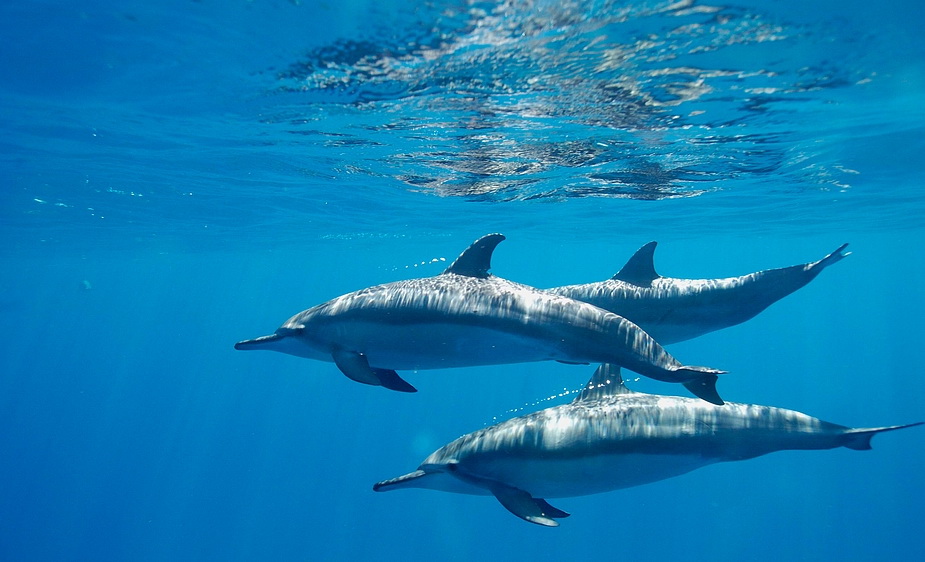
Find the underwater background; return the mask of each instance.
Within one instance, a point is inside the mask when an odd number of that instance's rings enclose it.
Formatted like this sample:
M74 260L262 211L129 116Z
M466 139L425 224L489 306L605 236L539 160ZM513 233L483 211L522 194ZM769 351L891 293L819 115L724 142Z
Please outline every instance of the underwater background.
M234 342L270 332L299 310L369 285L437 274L476 238L493 231L508 236L495 252L492 273L541 288L611 277L642 244L657 239L656 269L667 277L714 278L815 261L847 241L853 254L746 324L667 347L684 362L726 369L717 387L725 399L794 409L839 424L862 427L925 420L923 365L925 186L925 9L920 2L642 1L157 1L9 2L0 5L0 342L0 560L530 560L595 559L924 560L925 434L921 428L876 437L872 450L789 451L703 469L652 485L554 502L573 515L551 530L513 518L495 499L414 489L376 495L371 484L413 470L428 453L463 433L571 399L595 367L542 363L402 373L420 392L408 395L353 383L328 364L277 354L235 352ZM679 386L629 378L627 385L646 393L683 394Z

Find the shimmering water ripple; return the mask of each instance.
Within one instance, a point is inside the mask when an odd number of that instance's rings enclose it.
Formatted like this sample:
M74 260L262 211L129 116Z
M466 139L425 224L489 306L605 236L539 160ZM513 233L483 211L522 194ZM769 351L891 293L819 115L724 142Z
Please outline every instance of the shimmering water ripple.
M659 238L669 224L677 231L713 230L717 224L738 232L764 233L780 228L921 228L925 214L919 188L925 177L917 163L924 148L925 50L913 14L872 11L862 2L815 4L805 10L746 0L733 5L669 1L471 2L457 0L389 5L358 0L335 5L299 2L244 3L226 6L177 0L128 6L100 0L82 7L30 13L29 4L4 6L1 15L31 31L12 35L0 95L5 190L0 207L0 232L9 247L35 244L206 245L248 242L280 244L308 239L406 234L410 225L429 236L445 231L447 217L467 216L480 221L469 234L525 228L605 234L613 228L601 217L619 217L621 227Z
M356 169L371 175L387 174L417 191L495 201L596 196L651 199L700 195L773 174L776 181L811 189L843 189L850 186L850 172L819 164L805 165L814 156L787 150L806 136L786 104L813 105L828 103L833 89L861 87L873 78L863 69L834 67L805 44L831 39L741 8L699 4L692 1L638 3L576 1L567 3L510 1L499 3L457 3L420 28L422 35L340 40L316 49L278 74L277 91L297 94L308 103L334 105L309 120L276 113L291 126L290 133L309 137L360 156ZM328 114L349 111L363 124L335 131L323 128Z

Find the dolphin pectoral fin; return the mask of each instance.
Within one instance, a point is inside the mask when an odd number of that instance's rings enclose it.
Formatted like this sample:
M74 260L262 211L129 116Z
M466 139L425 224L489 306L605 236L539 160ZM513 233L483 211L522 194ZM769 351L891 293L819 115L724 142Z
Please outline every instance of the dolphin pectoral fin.
M360 353L342 350L337 350L332 353L332 358L339 369L349 378L360 383L377 386L382 386L388 389L403 392L418 392L415 388L403 379L393 370L384 369L371 367L366 356Z
M381 379L370 366L366 357L359 353L342 350L336 350L331 354L334 362L341 372L354 381L369 385L382 386Z
M388 389L403 392L407 392L412 393L417 392L417 389L403 379L393 370L380 369L376 368L371 369L380 382L382 386Z
M718 376L712 372L694 371L702 374L695 379L682 383L688 390L696 396L706 401L716 405L724 405L724 402L716 390L716 383ZM698 369L694 368L686 367L685 370Z
M533 498L530 494L520 489L497 483L490 486L490 491L507 510L526 521L540 525L552 527L560 525L553 518L567 516L568 514L549 505L545 500Z

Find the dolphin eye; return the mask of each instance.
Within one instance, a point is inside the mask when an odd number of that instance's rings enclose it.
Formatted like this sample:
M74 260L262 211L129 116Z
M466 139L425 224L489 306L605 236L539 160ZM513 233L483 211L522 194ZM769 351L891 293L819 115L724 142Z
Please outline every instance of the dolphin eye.
M448 471L453 472L457 470L458 468L459 462L456 460L452 460L446 463L446 467Z

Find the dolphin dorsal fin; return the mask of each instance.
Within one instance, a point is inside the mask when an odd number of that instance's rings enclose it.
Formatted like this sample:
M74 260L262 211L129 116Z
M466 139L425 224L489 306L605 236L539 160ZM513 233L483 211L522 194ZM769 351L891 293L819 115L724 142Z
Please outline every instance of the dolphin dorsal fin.
M619 365L605 363L600 365L574 402L599 399L609 396L619 394L629 394L633 392L624 385L621 374Z
M654 253L657 242L653 241L644 245L633 255L619 272L612 277L613 280L619 280L641 286L649 286L653 281L659 277L654 267Z
M503 235L495 233L486 235L477 240L468 247L443 273L452 273L472 277L485 278L489 276L488 271L491 266L491 256L496 246L506 238Z

